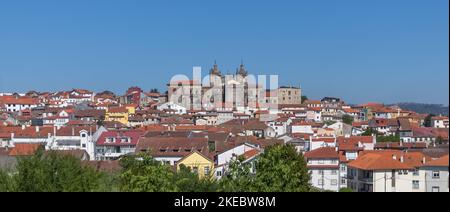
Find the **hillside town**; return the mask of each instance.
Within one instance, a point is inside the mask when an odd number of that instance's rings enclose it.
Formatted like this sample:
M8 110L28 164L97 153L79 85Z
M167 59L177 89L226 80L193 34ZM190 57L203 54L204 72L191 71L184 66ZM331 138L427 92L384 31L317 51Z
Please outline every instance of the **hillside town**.
M209 72L211 77L208 85L192 82L168 82L166 93L153 89L147 92L138 87L130 87L122 95L107 91L97 93L84 89L54 92L0 93L0 168L14 166L18 158L32 155L40 148L68 153L101 170L120 170L119 162L124 155L148 154L157 161L171 166L177 171L183 164L201 177L212 176L219 181L227 172L231 161L238 157L243 158L243 163L254 164L267 147L274 145L293 145L298 152L304 156L310 176L311 185L322 191L340 191L345 188L355 192L449 192L449 186L449 118L438 114L421 114L398 107L372 102L354 105L347 103L339 97L325 97L313 100L304 96L300 86L280 86L274 89L263 89L258 86L252 91L246 78L249 74L242 63L237 70L232 81L226 80L216 63ZM235 92L245 100L240 104L226 104L223 99L227 84L242 86L245 92ZM206 95L207 101L199 100L200 108L191 108L195 95ZM259 97L255 104L250 104L252 93ZM207 89L213 87L213 91L208 94ZM201 93L183 92L197 90ZM178 97L172 97L178 92Z

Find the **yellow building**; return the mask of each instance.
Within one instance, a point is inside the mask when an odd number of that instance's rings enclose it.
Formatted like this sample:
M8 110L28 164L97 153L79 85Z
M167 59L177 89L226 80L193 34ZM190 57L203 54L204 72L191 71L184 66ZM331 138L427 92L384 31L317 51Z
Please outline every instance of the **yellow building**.
M121 123L125 125L128 125L129 111L130 110L125 107L116 107L112 108L108 108L105 115L105 121L116 121Z
M137 105L131 104L127 104L129 105L125 105L125 107L128 111L129 116L130 115L134 115L136 113L136 109Z
M204 155L197 151L194 151L178 161L177 164L177 171L179 171L181 166L182 165L187 166L186 167L191 169L194 172L198 174L200 178L202 178L206 176L211 176L213 175L214 165L214 161L213 161Z

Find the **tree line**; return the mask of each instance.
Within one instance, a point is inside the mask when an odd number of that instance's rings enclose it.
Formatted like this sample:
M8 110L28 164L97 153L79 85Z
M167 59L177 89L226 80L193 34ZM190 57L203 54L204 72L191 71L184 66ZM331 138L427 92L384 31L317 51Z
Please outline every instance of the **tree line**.
M138 192L305 192L316 191L309 183L310 177L303 156L296 151L295 147L288 145L276 145L267 148L257 159L255 165L256 173L250 172L250 164L243 163L243 158L238 158L230 162L228 170L220 181L210 177L200 178L188 168L183 166L177 171L171 166L156 161L150 156L145 154L132 156L125 156L120 160L121 170L117 172L101 172L85 164L73 156L39 150L32 156L18 158L17 165L12 169L0 169L0 192L7 192Z

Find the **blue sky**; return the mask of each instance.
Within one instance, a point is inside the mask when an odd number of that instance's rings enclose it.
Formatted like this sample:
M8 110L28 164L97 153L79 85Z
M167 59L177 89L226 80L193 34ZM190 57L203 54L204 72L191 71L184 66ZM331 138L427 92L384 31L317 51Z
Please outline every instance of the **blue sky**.
M0 92L15 91L23 92L28 90L53 91L82 87L97 91L106 90L122 93L128 87L137 85L147 90L154 87L165 90L165 83L175 74L191 74L193 66L202 66L205 72L217 60L223 72L233 72L243 58L249 71L255 74L280 74L280 84L300 84L308 97L338 96L351 103L374 101L388 103L408 101L449 104L449 0L340 0L246 1L230 0L224 1L190 0L121 0L39 0L0 0Z

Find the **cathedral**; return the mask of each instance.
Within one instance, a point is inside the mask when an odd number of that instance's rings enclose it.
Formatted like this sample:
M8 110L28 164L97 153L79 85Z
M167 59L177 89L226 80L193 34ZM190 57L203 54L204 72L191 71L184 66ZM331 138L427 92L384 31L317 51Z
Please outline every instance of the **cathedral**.
M254 77L249 75L243 63L236 69L236 73L232 75L224 75L219 69L217 63L214 63L213 67L210 69L208 77L208 82L204 83L196 83L192 82L186 83L173 83L169 84L169 98L175 103L187 108L192 108L196 109L200 105L202 109L226 108L236 110L239 108L250 107L256 107L258 97L264 97L265 90L262 86L258 86ZM173 94L178 91L176 99L171 98L171 94Z

